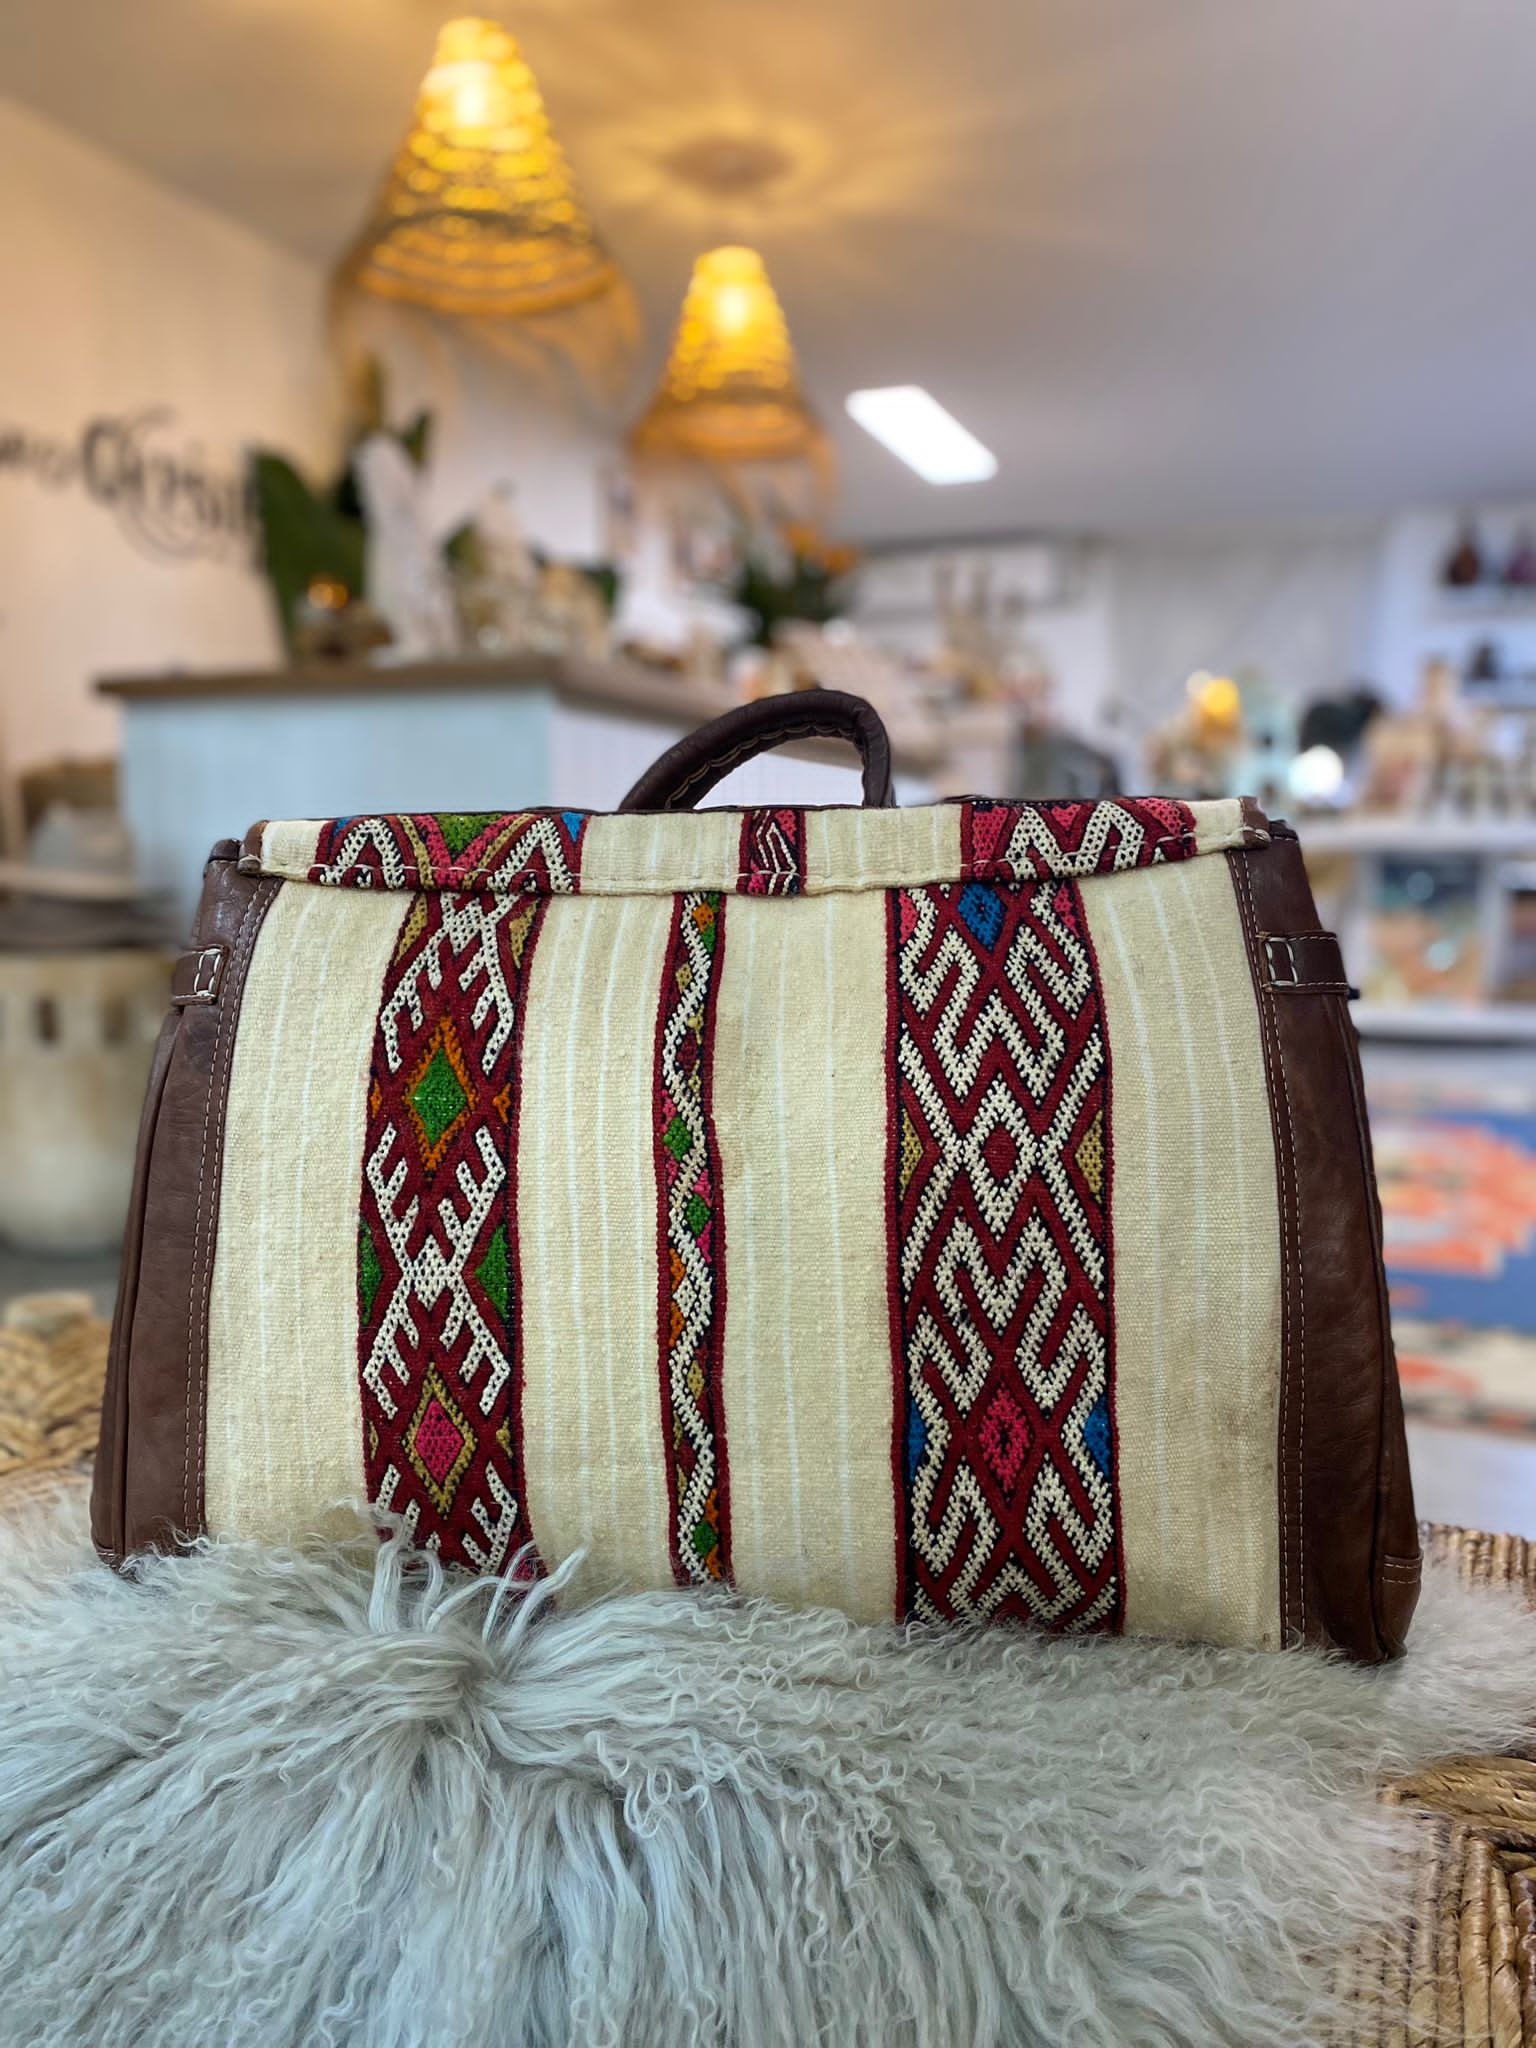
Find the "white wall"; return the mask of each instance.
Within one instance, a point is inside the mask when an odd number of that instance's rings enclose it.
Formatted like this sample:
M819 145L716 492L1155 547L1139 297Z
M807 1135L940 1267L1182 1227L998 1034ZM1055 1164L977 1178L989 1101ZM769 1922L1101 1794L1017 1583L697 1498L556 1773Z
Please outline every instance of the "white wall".
M343 443L344 405L327 333L325 273L177 194L16 105L0 99L0 275L9 281L0 321L0 433L74 444L88 419L167 406L175 417L156 430L155 445L234 475L252 442L281 449L318 480L332 473ZM60 755L114 751L117 714L90 686L103 672L269 665L281 648L265 586L244 549L226 549L222 559L158 559L145 552L77 480L52 485L0 458L0 749L13 767ZM613 457L613 432L585 420L562 393L535 387L528 371L379 308L361 330L385 362L394 419L431 405L439 431L428 502L442 531L457 525L493 484L511 477L529 535L555 553L585 557L601 547L600 476Z
M73 441L89 418L165 405L175 413L156 441L180 454L199 447L211 467L235 470L246 442L259 439L319 462L334 445L337 404L322 352L323 279L313 267L158 185L9 102L0 101L0 274L9 280L0 325L0 429ZM132 542L111 510L91 500L77 480L50 487L31 474L0 466L0 707L4 747L13 765L62 754L110 752L116 744L115 713L89 690L92 678L105 671L263 663L276 655L277 639L264 585L239 553L222 560L155 560Z
M1184 704L1186 678L1200 668L1223 674L1252 669L1279 695L1299 703L1371 676L1382 540L1376 529L1342 529L1273 536L1209 535L1121 541L1111 549L1111 611L1116 686L1128 732L1143 733Z

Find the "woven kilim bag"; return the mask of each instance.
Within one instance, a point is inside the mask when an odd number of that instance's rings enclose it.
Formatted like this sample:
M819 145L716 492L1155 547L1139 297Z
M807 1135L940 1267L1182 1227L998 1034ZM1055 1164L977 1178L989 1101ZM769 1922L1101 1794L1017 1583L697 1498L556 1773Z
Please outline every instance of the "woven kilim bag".
M821 691L737 710L665 754L615 814L395 815L265 824L216 847L149 1086L93 1503L98 1545L113 1558L199 1530L270 1538L336 1522L340 1502L377 1502L456 1566L537 1571L583 1550L585 1587L713 1582L877 1617L1001 1619L1268 1646L1308 1640L1374 1661L1401 1649L1419 1566L1357 1053L1339 944L1319 929L1295 836L1243 800L959 801L892 809L886 735L860 700ZM864 755L864 808L687 809L749 753L808 733L852 738Z

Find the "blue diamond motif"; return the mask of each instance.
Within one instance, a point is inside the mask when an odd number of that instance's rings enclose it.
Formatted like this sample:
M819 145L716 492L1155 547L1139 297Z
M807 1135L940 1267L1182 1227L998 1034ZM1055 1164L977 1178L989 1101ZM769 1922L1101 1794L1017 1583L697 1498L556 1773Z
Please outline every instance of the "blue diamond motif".
M1111 1457L1111 1433L1107 1395L1101 1393L1085 1420L1083 1428L1083 1441L1100 1473L1108 1477Z
M561 819L572 839L577 839L585 822L586 814L581 811L561 811Z
M906 1474L909 1483L913 1480L925 1454L928 1438L927 1426L914 1403L909 1409L905 1448Z
M980 944L989 948L995 943L1003 925L1005 913L1001 897L997 890L972 882L965 887L958 902L960 915Z

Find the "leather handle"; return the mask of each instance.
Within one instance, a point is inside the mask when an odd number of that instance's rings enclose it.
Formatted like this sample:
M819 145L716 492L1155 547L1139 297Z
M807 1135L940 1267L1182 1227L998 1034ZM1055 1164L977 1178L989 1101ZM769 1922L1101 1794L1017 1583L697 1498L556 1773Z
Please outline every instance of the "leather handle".
M879 715L866 700L846 692L816 689L750 702L725 713L676 742L641 775L619 805L621 811L681 811L692 807L735 767L761 753L794 740L822 737L846 740L858 750L863 767L863 802L866 807L891 807L895 802L889 739Z

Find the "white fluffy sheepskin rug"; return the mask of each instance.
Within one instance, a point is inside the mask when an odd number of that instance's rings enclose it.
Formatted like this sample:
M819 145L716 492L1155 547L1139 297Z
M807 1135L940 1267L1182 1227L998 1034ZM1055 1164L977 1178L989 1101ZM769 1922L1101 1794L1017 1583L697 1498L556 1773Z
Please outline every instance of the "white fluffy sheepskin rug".
M0 1534L0 2038L32 2048L450 2048L758 2048L1247 2043L1273 2048L1319 2039L1330 1949L1397 1905L1387 1874L1408 1819L1373 1804L1372 1781L1446 1753L1517 1747L1536 1717L1536 1618L1432 1576L1408 1659L1391 1669L1100 1640L1066 1643L1008 1632L916 1636L724 1597L634 1596L565 1611L557 1579L528 1592L456 1580L390 1541L375 1562L209 1546L114 1578L84 1552L75 1509Z

